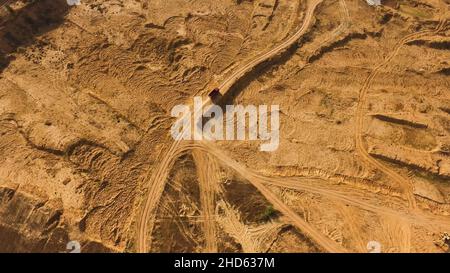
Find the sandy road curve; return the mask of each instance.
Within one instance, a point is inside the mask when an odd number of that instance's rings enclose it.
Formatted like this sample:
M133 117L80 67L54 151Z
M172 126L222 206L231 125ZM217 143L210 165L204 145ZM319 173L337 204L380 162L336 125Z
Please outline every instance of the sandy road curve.
M337 253L342 253L347 252L346 249L325 235L307 222L288 206L263 184L264 180L259 178L254 172L249 170L241 164L231 158L221 151L210 141L202 141L192 144L198 148L194 151L201 149L206 153L210 154L222 162L224 166L228 166L250 182L274 207L290 219L293 225L323 248L328 252Z
M376 76L378 75L382 68L386 67L399 52L402 47L407 43L425 37L436 34L444 28L446 20L442 19L435 30L423 31L407 35L397 43L393 50L380 64L375 67L365 81L360 91L356 115L356 126L355 131L356 149L358 153L366 162L379 169L399 185L405 193L410 207L412 208L416 208L416 202L413 191L414 191L414 187L410 181L369 155L364 145L363 137L364 115L364 108L366 103L368 90Z
M211 142L204 141L192 145L197 149L202 149L211 154L225 166L227 166L233 169L243 177L251 182L255 182L268 185L273 185L282 187L321 195L336 201L341 201L347 204L353 205L358 208L376 213L380 215L390 216L398 219L402 219L409 222L429 226L431 222L434 227L446 227L450 226L450 218L443 216L438 216L430 214L417 210L410 212L403 212L390 208L379 205L380 204L374 205L369 203L365 200L353 196L346 192L341 192L336 190L332 190L322 186L317 185L313 186L302 183L301 179L288 177L269 177L262 175L238 162L219 149ZM384 201L389 202L389 200Z
M137 221L137 252L145 253L148 250L147 241L151 242L151 237L149 241L147 235L152 233L154 221L155 211L158 203L163 192L166 179L176 157L176 156L180 154L180 146L182 134L180 134L178 138L174 141L162 159L156 170L150 176L151 170L148 171L147 176L149 178L145 184L149 185L149 187L144 203L141 215ZM223 92L226 92L238 79L246 74L249 70L262 62L271 58L283 50L295 43L304 33L308 28L312 20L316 8L323 0L313 0L313 2L309 5L302 25L296 33L278 46L248 63L234 73L219 86ZM203 106L207 105L210 101L204 101Z
M273 57L284 50L285 50L298 41L301 37L307 30L313 18L315 9L323 0L314 0L308 8L302 25L297 32L288 39L276 47L265 53L259 56L250 62L244 65L236 71L221 84L218 86L222 93L226 93L229 89L235 83L253 68L259 64Z

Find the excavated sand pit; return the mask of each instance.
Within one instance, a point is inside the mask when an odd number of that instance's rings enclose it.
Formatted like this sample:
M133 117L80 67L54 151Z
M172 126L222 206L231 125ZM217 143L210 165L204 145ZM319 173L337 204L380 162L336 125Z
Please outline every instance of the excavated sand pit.
M441 237L450 227L450 4L447 0L386 0L379 7L370 6L363 0L142 1L126 0L81 0L81 5L69 6L65 0L18 1L7 2L0 10L0 241L0 252L67 252L67 242L78 241L83 252L368 252L369 241L380 242L383 252L446 252L448 247ZM206 96L216 87L221 87L221 105L280 105L280 144L274 152L260 152L260 141L175 141L170 134L175 118L170 115L173 107L179 104L191 105L194 96Z

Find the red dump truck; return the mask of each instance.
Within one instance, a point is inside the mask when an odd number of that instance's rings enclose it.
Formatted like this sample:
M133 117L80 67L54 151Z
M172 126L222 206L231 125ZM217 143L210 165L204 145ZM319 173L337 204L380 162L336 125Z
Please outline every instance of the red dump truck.
M214 102L215 102L222 97L222 93L221 95L219 88L216 88L212 90L208 95L210 99Z

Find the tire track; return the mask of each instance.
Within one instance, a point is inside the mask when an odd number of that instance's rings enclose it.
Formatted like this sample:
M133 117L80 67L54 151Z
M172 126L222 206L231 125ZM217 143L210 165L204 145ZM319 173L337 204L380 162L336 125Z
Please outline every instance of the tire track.
M395 181L402 189L405 193L410 207L415 209L417 206L414 194L414 190L413 183L377 160L371 157L364 146L363 134L364 118L364 107L366 104L368 91L373 81L383 68L390 64L392 60L396 57L403 46L410 42L427 36L434 35L441 31L445 25L446 19L442 19L435 30L427 31L423 31L407 35L397 43L392 52L392 53L373 69L371 73L366 79L359 93L359 97L356 115L356 127L355 131L356 147L357 152L366 162L380 170Z
M243 177L249 181L275 208L281 212L286 216L289 217L292 222L298 229L328 252L337 253L343 253L347 252L346 249L331 239L309 224L287 205L263 184L264 180L258 175L247 169L240 164L229 157L209 142L203 141L204 142L199 142L198 147L203 149L213 155L226 166L230 167Z
M183 134L179 134L179 135L172 144L166 154L165 154L156 170L150 175L151 170L148 171L147 176L149 178L145 184L149 185L149 189L145 199L141 215L137 222L137 252L147 252L147 233L151 235L153 228L154 216L157 205L164 189L165 182L171 167L174 163L176 155L180 153L180 146L181 140ZM296 33L283 43L266 53L262 55L245 65L237 71L230 77L221 84L219 88L225 92L241 77L243 76L254 67L262 62L271 58L297 41L304 33L311 23L316 8L323 0L313 0L312 4L309 7L302 25ZM209 101L205 100L202 106L202 108L209 104ZM151 237L149 241L151 242Z
M192 154L196 165L200 185L200 198L202 211L204 219L203 223L206 243L206 247L205 251L211 253L218 252L215 222L214 216L215 214L215 200L216 186L219 181L218 174L219 170L217 165L210 155L200 150L194 149Z
M196 148L203 149L216 157L222 164L231 168L251 182L257 181L255 182L267 185L272 185L290 189L308 192L327 197L333 200L340 201L360 208L369 211L382 215L390 216L406 220L412 223L420 224L431 228L446 227L450 226L450 218L443 216L429 215L421 211L417 210L409 212L403 212L378 205L373 205L362 199L353 197L346 193L328 189L326 187L318 185L311 186L306 184L301 183L301 179L281 177L270 177L264 176L242 165L223 152L210 142L202 142L195 145ZM433 222L433 226L429 225Z
M219 88L224 94L241 78L253 68L267 60L272 58L281 52L287 49L292 45L297 42L300 38L307 30L314 16L314 12L317 7L324 0L313 0L311 5L306 13L304 21L302 25L297 32L284 42L267 52L261 55L257 58L246 64L236 71L226 80L221 84L220 83Z

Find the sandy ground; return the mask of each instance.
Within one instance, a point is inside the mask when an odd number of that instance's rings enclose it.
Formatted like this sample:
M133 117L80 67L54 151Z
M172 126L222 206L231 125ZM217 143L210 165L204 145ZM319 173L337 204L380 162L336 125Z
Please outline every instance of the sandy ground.
M450 5L447 0L388 0L378 7L372 7L362 0L292 0L212 1L81 0L80 6L69 6L65 0L37 0L33 1L5 1L0 11L0 226L1 252L65 252L68 241L80 241L83 252L369 252L371 241L379 242L382 252L448 252L450 242L441 236L450 230ZM280 105L280 146L275 152L260 152L260 141L175 141L170 134L172 124L171 109L178 104L190 104L194 96L204 96L219 86L224 98L219 104Z

